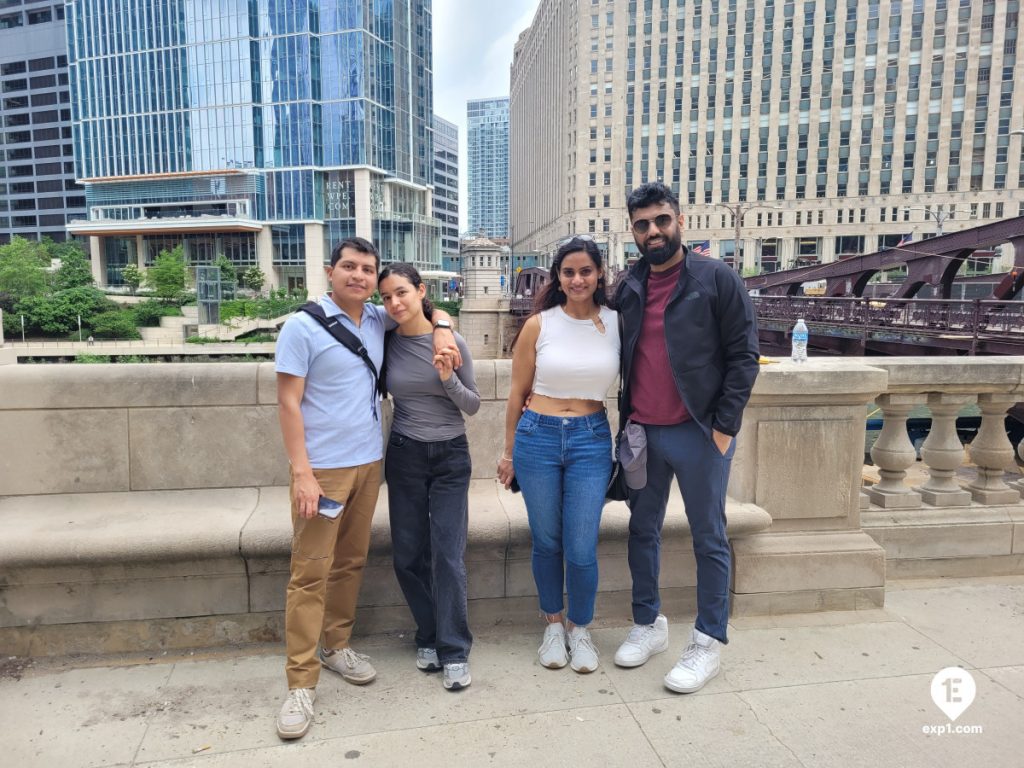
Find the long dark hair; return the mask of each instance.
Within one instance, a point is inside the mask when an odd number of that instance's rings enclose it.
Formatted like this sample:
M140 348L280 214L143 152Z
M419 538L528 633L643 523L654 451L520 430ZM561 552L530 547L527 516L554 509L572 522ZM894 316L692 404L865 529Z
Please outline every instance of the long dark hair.
M417 269L411 264L398 262L389 264L381 271L378 277L378 286L387 277L394 275L404 277L417 291L423 284L421 276ZM424 315L428 320L432 320L433 306L425 294L422 300L422 306Z
M603 261L601 252L594 240L588 237L573 237L558 248L551 264L548 283L540 290L535 300L531 317L556 306L564 305L568 298L561 288L559 280L560 267L568 254L579 252L586 253L599 271L603 269ZM593 297L595 304L600 306L609 304L605 274L599 277ZM525 325L524 321L509 347L513 349Z
M603 269L603 261L600 249L592 239L581 237L574 237L561 245L556 252L549 271L549 280L542 290L537 295L534 306L533 314L537 314L553 307L566 304L567 297L561 288L559 280L560 267L568 254L584 251L591 259L599 271ZM603 273L599 278L593 298L596 305L608 305L608 301L605 277Z

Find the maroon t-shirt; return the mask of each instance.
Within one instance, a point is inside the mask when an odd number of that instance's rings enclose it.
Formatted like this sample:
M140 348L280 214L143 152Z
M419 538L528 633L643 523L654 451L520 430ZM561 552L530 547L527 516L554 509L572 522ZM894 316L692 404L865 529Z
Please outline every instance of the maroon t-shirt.
M638 423L654 425L675 425L691 418L680 397L672 374L665 341L665 311L671 294L677 284L683 262L664 272L650 272L647 283L647 295L641 331L634 355L630 384L632 412L629 418Z

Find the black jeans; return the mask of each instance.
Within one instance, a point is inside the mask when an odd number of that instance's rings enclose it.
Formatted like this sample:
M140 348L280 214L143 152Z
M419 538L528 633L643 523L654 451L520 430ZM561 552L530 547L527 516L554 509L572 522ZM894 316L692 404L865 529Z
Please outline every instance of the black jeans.
M389 440L385 465L395 574L417 625L415 640L418 648L436 648L441 663L466 662L472 642L467 615L467 580L464 556L467 538L468 512L468 492L471 470L467 438L463 435L445 441L421 442L393 432Z

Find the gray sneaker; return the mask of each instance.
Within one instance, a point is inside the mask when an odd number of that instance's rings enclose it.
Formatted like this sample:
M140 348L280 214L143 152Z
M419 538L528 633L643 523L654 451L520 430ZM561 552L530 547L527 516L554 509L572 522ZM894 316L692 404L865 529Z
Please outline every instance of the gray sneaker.
M290 740L301 738L308 732L313 718L313 706L316 696L315 689L311 688L290 689L288 696L284 702L277 718L277 733L281 739Z
M441 670L441 665L435 648L417 648L416 661L417 668L426 672L435 672Z
M538 651L540 661L543 666L552 669L563 668L568 662L566 643L566 635L564 625L560 622L547 624L541 646Z
M376 676L376 671L369 661L367 656L354 652L350 647L334 651L320 650L319 657L323 666L341 675L344 680L355 685L364 685L374 680Z
M571 668L578 673L585 674L595 671L599 665L599 654L593 643L589 632L586 627L574 626L568 634L568 644Z
M444 663L443 684L445 689L454 691L468 687L471 683L471 677L469 665L466 661L459 663Z

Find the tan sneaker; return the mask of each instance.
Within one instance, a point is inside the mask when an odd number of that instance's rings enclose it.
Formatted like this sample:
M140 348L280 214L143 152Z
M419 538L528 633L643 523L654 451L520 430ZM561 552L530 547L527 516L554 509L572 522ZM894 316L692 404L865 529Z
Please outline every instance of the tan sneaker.
M324 667L341 675L344 680L355 685L364 685L374 680L376 676L376 671L369 661L369 657L354 652L350 647L334 651L320 650L319 657L321 662Z
M310 727L314 713L313 706L316 697L315 688L291 689L277 717L277 732L280 738L287 740L299 739L307 733Z

